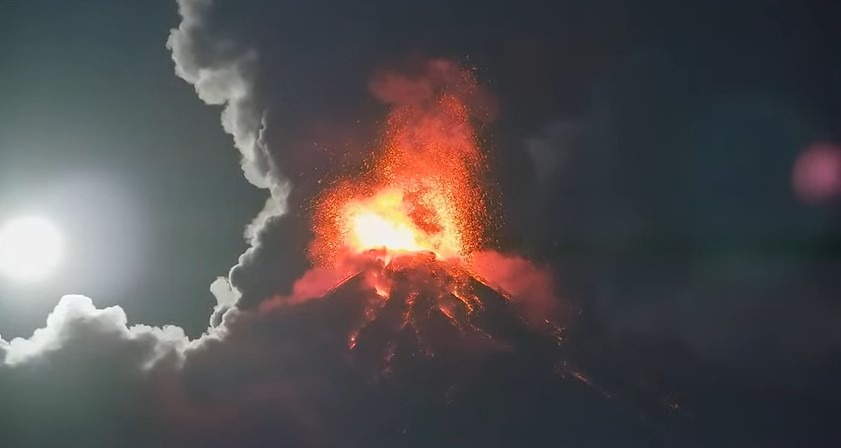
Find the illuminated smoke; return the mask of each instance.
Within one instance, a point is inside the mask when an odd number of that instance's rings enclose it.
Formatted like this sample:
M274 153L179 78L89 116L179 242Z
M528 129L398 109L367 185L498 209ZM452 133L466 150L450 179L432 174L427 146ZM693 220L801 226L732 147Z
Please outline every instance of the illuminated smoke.
M507 255L494 251L489 250L475 253L471 257L469 263L471 271L488 282L493 286L508 293L513 301L521 305L531 320L542 324L546 319L563 320L569 317L562 312L563 303L558 297L554 279L548 269L522 257L514 255Z

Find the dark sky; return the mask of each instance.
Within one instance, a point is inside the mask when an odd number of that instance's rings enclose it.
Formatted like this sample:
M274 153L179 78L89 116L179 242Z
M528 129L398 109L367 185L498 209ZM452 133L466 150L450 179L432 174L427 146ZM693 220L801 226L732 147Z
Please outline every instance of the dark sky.
M111 446L134 436L137 446L230 446L236 439L264 447L288 427L310 431L323 416L313 408L349 411L342 387L360 386L353 377L331 372L334 360L315 341L334 330L319 320L320 304L267 317L253 311L274 294L285 294L307 266L303 251L310 237L303 208L321 188L317 181L343 157L353 158L369 149L387 109L370 95L368 82L381 69L411 70L428 58L449 58L473 69L499 103L499 115L482 137L502 199L503 228L494 247L549 265L560 286L560 296L584 310L570 337L571 352L618 395L661 404L666 396L682 403L677 418L626 423L623 397L608 411L573 393L570 406L587 412L555 411L536 381L519 400L503 394L486 406L531 406L529 416L560 412L569 427L571 447L621 442L621 446L837 446L841 441L833 424L841 414L841 221L838 194L815 204L802 201L792 187L792 170L799 156L820 142L841 153L841 3L826 1L723 1L393 2L215 0L190 13L200 18L182 41L179 79L166 37L181 21L175 1L0 0L0 221L24 212L41 211L59 223L69 244L61 271L42 284L24 285L0 279L0 342L31 335L66 293L88 295L98 309L119 305L130 324L177 325L193 338L201 336L217 301L208 289L215 277L227 275L242 296L222 325L231 335L188 342L179 334L127 329L118 312L99 314L83 301L62 302L47 328L58 349L36 348L35 360L17 364L0 343L0 392L15 393L0 409L0 445L21 448L62 440L69 446ZM271 185L292 182L287 214L262 225L251 249L242 232L270 194L246 181L233 140L220 124L221 107L204 104L210 93L229 92L231 79L246 86L241 102L234 101L235 135L259 137L258 143L238 150L256 157L246 168ZM197 97L191 76L200 71L220 76ZM537 435L554 423L548 418L535 423L529 442L554 443ZM56 423L62 430L55 440L32 435ZM320 442L332 446L348 429L340 425ZM589 437L614 420L618 429L605 438ZM282 411L253 396L282 397ZM134 375L143 361L155 366L150 374ZM25 429L4 438L12 421ZM75 416L77 401L94 403ZM502 412L488 425L506 426ZM290 437L282 443L294 445L310 438Z

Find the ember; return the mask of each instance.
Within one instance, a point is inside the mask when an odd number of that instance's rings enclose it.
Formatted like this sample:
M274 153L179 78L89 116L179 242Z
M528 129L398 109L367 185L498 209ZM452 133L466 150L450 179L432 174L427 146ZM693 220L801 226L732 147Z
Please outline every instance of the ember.
M461 98L443 86L437 94L418 103L396 107L388 117L383 149L365 164L369 169L358 179L338 179L316 202L314 212L315 240L310 248L311 257L319 264L331 264L343 257L361 254L377 248L387 260L402 253L428 251L443 259L463 258L481 247L487 237L486 225L489 221L483 184L486 161L477 144L477 135L471 123L470 111ZM470 72L462 71L463 81L476 85Z

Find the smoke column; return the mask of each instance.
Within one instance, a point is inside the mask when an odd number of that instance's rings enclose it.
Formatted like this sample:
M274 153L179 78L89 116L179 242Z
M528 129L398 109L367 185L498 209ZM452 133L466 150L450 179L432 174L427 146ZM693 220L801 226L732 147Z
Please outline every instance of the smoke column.
M221 34L215 25L213 16L214 0L176 0L182 20L178 27L172 30L167 42L167 48L171 50L176 73L181 78L193 85L200 99L210 105L219 105L223 107L221 120L224 130L233 137L234 143L242 155L242 169L249 182L256 186L270 191L271 197L263 210L249 229L249 235L253 236L255 229L270 216L280 215L285 212L285 202L289 188L288 182L278 174L262 135L266 125L265 117L266 108L259 99L258 91L257 52L232 36Z

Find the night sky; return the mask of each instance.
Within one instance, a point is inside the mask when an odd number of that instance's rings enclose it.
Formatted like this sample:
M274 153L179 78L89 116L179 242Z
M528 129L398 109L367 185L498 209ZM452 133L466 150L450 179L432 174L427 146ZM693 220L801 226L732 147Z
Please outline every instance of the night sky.
M172 61L164 44L168 29L177 24L177 7L169 2L151 2L145 6L115 2L4 2L2 13L3 104L2 109L2 212L5 217L20 211L45 211L65 226L72 256L55 280L35 288L2 282L2 334L7 337L28 335L40 326L62 294L77 293L96 297L100 306L118 304L129 309L133 321L153 324L178 323L196 335L206 327L206 315L215 303L206 286L218 275L224 275L246 246L241 237L243 227L259 210L265 199L242 179L237 156L219 125L218 111L200 105L191 89L173 75Z
M66 239L65 258L46 280L27 284L0 277L0 447L343 446L554 446L823 447L841 444L841 221L841 161L841 3L814 1L655 1L461 2L194 0L110 1L0 0L0 223L27 212L50 216ZM482 127L481 145L489 159L497 222L490 249L524 257L552 272L561 302L578 310L569 322L565 351L597 386L573 387L545 375L527 343L512 362L488 360L459 400L435 407L420 373L388 387L373 386L346 369L328 339L344 330L343 314L356 311L317 300L268 313L260 306L273 297L287 295L310 266L305 253L313 234L306 215L324 180L358 162L375 147L388 107L371 94L371 80L384 71L417 74L433 58L472 69L496 105L495 118ZM831 167L821 184L819 168L794 178L796 163L820 151L816 164ZM822 191L804 194L804 181Z

